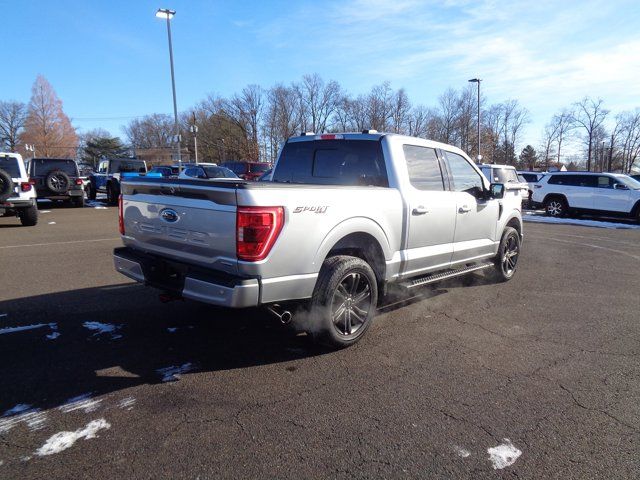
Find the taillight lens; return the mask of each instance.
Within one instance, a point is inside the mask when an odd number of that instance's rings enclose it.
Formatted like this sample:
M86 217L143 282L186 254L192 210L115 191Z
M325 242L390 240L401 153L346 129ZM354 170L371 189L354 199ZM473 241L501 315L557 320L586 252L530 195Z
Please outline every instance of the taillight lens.
M22 182L20 185L22 193L23 192L29 192L32 188L32 184L29 182Z
M236 239L237 247L236 252L239 260L250 261L260 261L267 257L276 240L282 229L284 222L284 207L238 207L237 212L237 224Z
M83 185L83 183L82 179L78 178L75 180L75 184L78 185Z
M122 194L119 195L118 206L118 215L119 227L119 231L121 235L125 235L124 221L123 214L123 198Z

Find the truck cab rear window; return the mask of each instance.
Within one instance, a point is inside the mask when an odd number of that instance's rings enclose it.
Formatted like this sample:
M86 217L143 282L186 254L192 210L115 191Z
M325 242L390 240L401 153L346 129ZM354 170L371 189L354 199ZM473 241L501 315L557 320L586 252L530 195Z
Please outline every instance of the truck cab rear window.
M376 141L360 140L320 140L316 141L291 142L285 145L279 161L274 171L273 181L277 182L328 185L335 185L388 186L388 177L380 143Z

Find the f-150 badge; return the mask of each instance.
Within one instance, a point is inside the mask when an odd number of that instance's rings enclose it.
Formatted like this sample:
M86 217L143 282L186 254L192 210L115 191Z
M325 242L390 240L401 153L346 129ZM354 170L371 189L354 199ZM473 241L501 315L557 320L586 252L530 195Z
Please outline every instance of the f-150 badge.
M328 206L298 206L293 210L293 214L294 213L313 212L318 214L322 214L326 212L328 208Z

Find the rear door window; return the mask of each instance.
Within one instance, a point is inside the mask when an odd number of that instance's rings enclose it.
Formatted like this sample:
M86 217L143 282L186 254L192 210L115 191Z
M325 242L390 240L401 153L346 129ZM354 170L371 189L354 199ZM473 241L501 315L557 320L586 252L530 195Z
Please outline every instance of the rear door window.
M608 188L612 189L614 184L615 183L613 178L606 176L598 176L597 179L597 187L600 188Z
M504 168L495 168L495 166L492 170L493 176L492 182L497 183L518 183L519 181L516 170L512 169Z
M34 175L45 176L54 170L60 170L71 176L77 176L78 174L77 164L72 160L68 160L60 159L62 160L50 159L32 159L33 165Z
M444 191L444 183L441 169L435 149L425 147L410 145L403 145L403 148L411 185L420 190L433 191Z
M8 173L10 177L15 178L21 178L20 171L18 160L14 157L8 156L0 156L0 170L3 170Z
M285 145L273 176L273 182L283 182L328 185L337 185L388 186L388 182L386 168L380 142L368 140L316 140L314 141L292 142Z

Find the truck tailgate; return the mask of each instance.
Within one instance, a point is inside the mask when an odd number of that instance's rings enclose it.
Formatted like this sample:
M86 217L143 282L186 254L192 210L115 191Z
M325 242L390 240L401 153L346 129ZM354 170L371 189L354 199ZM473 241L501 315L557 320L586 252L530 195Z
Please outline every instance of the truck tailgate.
M236 243L236 191L233 184L225 183L217 187L215 182L195 182L188 180L170 180L149 178L126 181L122 185L124 226L125 232L123 239L125 245L143 251L156 254L233 274L237 274Z

